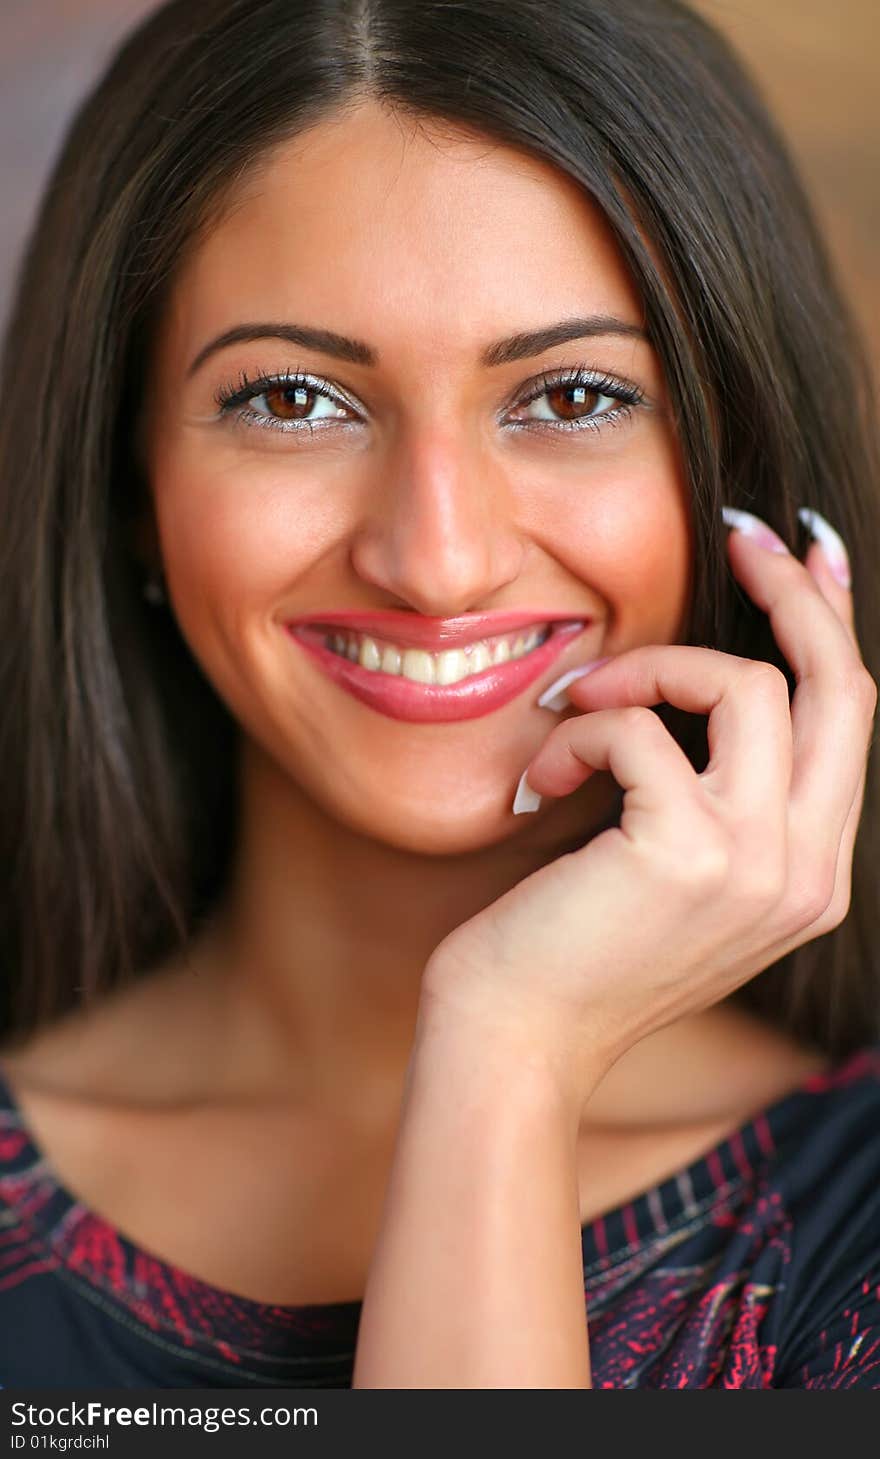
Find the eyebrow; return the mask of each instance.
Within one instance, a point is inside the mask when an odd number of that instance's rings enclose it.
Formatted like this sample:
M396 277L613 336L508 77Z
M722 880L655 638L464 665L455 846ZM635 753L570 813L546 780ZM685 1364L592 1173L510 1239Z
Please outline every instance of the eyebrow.
M379 363L379 353L365 342L324 329L289 323L247 323L229 329L205 345L196 356L186 373L188 379L214 354L232 345L263 339L281 340L358 365L374 366ZM580 338L614 335L637 338L649 342L649 337L644 328L611 315L598 314L571 318L531 331L518 333L495 342L484 349L479 362L486 367L495 367L535 355L557 344Z

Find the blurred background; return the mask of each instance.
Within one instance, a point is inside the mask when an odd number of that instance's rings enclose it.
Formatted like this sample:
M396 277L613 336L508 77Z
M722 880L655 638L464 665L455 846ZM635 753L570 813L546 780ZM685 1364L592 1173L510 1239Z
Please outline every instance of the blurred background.
M876 245L880 222L880 0L691 0L692 5L723 30L749 65L792 148L834 257L841 281L861 321L880 379L880 254ZM0 0L0 181L4 202L0 217L0 327L5 319L13 278L38 197L72 111L117 42L135 21L156 7L156 0Z

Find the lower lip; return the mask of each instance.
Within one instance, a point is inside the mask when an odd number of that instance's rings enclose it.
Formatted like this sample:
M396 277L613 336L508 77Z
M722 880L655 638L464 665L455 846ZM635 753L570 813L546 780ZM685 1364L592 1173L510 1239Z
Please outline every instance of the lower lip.
M478 718L504 705L529 688L556 660L565 648L584 630L584 622L554 626L545 642L521 658L493 666L480 673L446 686L420 684L403 677L365 669L324 646L324 632L302 625L287 625L287 630L329 677L359 700L390 718L412 722L452 722Z

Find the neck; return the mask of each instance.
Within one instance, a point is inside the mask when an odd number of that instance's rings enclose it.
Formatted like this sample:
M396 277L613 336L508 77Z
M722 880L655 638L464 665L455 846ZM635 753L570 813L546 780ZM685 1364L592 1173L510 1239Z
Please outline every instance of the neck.
M559 820L532 821L522 835L458 854L423 854L371 838L331 816L252 742L245 740L240 761L240 812L236 856L225 901L185 964L197 977L201 1050L213 1050L203 1074L208 1087L270 1098L289 1097L329 1108L386 1111L399 1099L414 1032L424 965L443 937L548 861L572 848L615 813L619 792L610 776L593 776L588 783L592 802L572 796L558 803ZM676 1023L642 1041L619 1060L589 1102L592 1120L613 1126L702 1116L699 1111L714 1107L719 1064L741 1049L746 1083L763 1032L754 1019L724 1004Z
M556 819L523 817L517 835L455 854L421 852L371 837L331 815L252 741L243 739L239 764L239 809L236 852L226 897L192 962L219 971L218 990L245 1064L250 1058L241 1046L243 1025L253 1025L254 1049L265 1040L258 1068L311 1070L316 1080L353 1081L364 1071L405 1064L411 1044L425 963L445 936L537 869L581 841L620 795L611 777L595 776L583 788L588 794L558 802Z

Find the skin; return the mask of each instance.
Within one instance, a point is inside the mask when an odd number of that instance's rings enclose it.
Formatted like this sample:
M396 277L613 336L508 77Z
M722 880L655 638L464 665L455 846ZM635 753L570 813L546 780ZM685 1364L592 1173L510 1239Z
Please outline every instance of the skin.
M346 119L327 122L277 151L180 274L158 343L145 429L159 550L175 614L195 654L243 728L243 824L234 889L217 940L231 1025L253 1016L256 1043L227 1078L288 1080L293 1054L305 1087L327 1098L362 1096L363 1073L406 1062L424 962L445 934L550 858L607 811L615 786L603 776L525 824L510 811L517 780L555 719L535 703L542 688L570 666L639 643L676 641L688 605L689 512L658 361L648 344L615 337L560 345L531 360L486 370L477 357L490 340L579 313L606 312L639 324L640 303L599 215L556 171L492 143L418 130L372 104ZM279 623L298 613L383 606L437 616L534 605L594 620L532 693L489 715L459 724L416 726L383 717L336 689L289 642ZM215 392L228 381L287 368L327 377L362 404L366 425L306 440L216 419ZM497 419L540 371L583 363L639 384L653 403L619 427L565 434L504 432ZM310 322L369 342L379 354L379 368L351 365L274 340L230 347L186 381L186 369L205 343L245 320Z
M487 368L478 355L491 341L569 317L602 312L639 325L642 306L601 214L554 168L483 138L410 124L370 102L279 147L247 179L216 227L194 246L176 278L156 342L140 429L153 504L140 549L164 571L172 609L196 659L241 726L240 836L229 898L183 956L8 1061L29 1115L68 1181L169 1259L258 1300L317 1301L360 1296L379 1215L423 993L424 969L439 945L605 820L619 793L607 765L564 788L551 766L537 814L513 816L515 785L551 735L583 720L582 708L555 715L535 704L540 693L569 667L651 645L676 645L687 617L693 548L687 492L658 357L645 341L613 336L559 344L530 359ZM590 1066L578 1115L578 1209L583 1221L681 1167L753 1111L785 1093L825 1060L726 1004L720 987L711 1006L691 1009ZM590 618L588 626L529 692L483 718L435 726L393 721L348 696L317 671L280 626L296 614L386 607L437 616L526 607ZM181 1184L194 1161L192 1209L222 1181L203 1153L227 1145L231 1119L242 1120L240 1139L280 1220L263 1267L232 1268L231 1245L207 1249L203 1228L150 1207L148 1191ZM216 392L240 376L305 369L355 404L351 414L317 396L312 418L361 421L298 437L217 417ZM314 1289L282 1253L296 1248L295 1191L274 1175L273 1138L280 1129L302 1154L294 1185L315 1184L315 1203L302 1213L303 1243L343 1190L365 1195L364 1246L347 1268L331 1239ZM616 426L557 432L548 396L520 405L540 371L584 366L637 384L646 399ZM380 358L371 368L273 339L227 347L187 375L197 354L223 331L252 320L294 320L368 341ZM138 1115L138 1169L98 1187L95 1102L123 1111L100 1140L130 1141ZM426 1064L453 1081L461 1054L448 1045L449 1010L467 1007L459 981ZM86 1100L79 1134L60 1134L51 1099ZM459 970L485 945L458 941ZM348 1169L327 1175L331 1137ZM255 1144L255 1111L274 1135ZM542 422L534 432L509 430L510 419ZM198 1111L183 1128L168 1108Z

